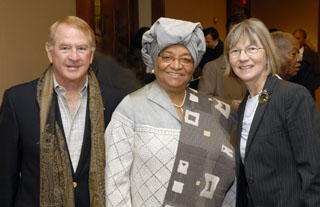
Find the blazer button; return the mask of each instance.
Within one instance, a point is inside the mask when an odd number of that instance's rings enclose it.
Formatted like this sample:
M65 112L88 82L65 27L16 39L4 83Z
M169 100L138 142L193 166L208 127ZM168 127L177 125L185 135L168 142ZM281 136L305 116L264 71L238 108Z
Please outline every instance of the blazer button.
M250 177L250 179L249 177L247 182L249 183L247 184L253 184L254 183L254 179Z
M73 187L76 188L77 186L77 182L73 182Z

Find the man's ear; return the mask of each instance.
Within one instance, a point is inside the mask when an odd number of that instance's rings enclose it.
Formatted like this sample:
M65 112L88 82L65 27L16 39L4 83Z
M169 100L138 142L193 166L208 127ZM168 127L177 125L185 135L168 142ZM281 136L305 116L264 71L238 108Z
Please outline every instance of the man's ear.
M50 43L46 42L45 46L48 58L50 62L51 64L52 62L52 45Z
M91 49L92 51L90 59L90 63L91 65L94 57L95 50L96 48L95 47Z
M303 45L305 45L307 41L307 39L304 39L303 41Z

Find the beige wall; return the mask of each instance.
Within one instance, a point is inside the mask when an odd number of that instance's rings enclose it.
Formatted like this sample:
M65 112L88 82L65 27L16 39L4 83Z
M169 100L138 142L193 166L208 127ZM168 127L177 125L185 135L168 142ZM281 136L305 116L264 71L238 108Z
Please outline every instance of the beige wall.
M50 25L58 19L66 15L75 15L75 0L34 0L24 1L4 0L0 0L0 88L0 101L1 103L3 91L7 88L16 84L37 78L48 64L44 46L47 36L47 32ZM309 39L312 45L317 49L318 41L318 18L319 0L306 0L302 1L298 0L252 0L251 5L252 9L251 13L253 17L260 18L270 28L274 27L284 31L291 32L298 27L304 28L308 33ZM182 19L201 23L204 28L211 26L217 27L221 38L224 41L226 32L225 26L226 22L226 0L165 0L165 16L168 17ZM146 21L141 21L141 26L148 26L151 14L150 0L138 0L141 5L139 17ZM212 22L214 18L218 19L217 25Z
M151 5L151 0L140 0L138 1L139 9L139 28L144 27L151 27L152 21L151 22L152 18Z
M260 19L265 23L268 28L276 28L279 30L287 32L292 33L295 28L301 28L305 29L308 34L308 38L314 49L317 49L318 41L318 20L319 0L267 0L251 0L251 13L252 17L256 17Z
M49 26L61 17L68 15L75 15L75 0L30 0L26 1L4 0L0 0L0 73L0 103L2 100L2 96L5 89L16 84L28 81L39 77L49 63L46 55L44 46L47 39L47 35Z
M200 22L204 28L212 26L218 30L220 35L220 39L224 40L226 35L226 0L165 0L165 17L175 18L195 22ZM217 18L217 24L214 24L214 18Z

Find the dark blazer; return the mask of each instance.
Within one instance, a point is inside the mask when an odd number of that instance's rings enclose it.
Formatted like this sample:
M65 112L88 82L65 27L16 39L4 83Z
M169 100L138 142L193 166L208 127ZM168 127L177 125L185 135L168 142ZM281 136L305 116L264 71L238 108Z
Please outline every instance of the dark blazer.
M253 206L258 207L313 207L320 206L320 116L315 104L309 92L302 86L279 79L275 77L268 77L264 87L268 91L270 99L265 103L258 105L252 122L247 141L244 161L244 165L240 158L240 143L243 117L248 94L245 97L239 108L238 126L236 142L236 168L238 177L237 190L237 207L248 207Z
M40 168L40 122L39 107L36 98L37 79L30 82L13 87L5 91L0 111L0 206L3 207L15 206L20 207L34 207L39 206ZM90 126L88 110L87 111L84 138L80 159L76 172L72 172L74 181L78 184L75 190L75 198L76 206L89 207L88 173L90 162ZM113 111L124 95L120 92L109 88L103 88L102 85L101 91L103 102L105 109L105 126L109 123ZM61 114L57 112L57 118L58 124L62 127Z
M138 89L142 86L138 80L133 72L129 69L121 66L113 57L109 56L106 55L100 52L96 51L94 55L94 58L91 67L93 70L100 84L106 87L116 88L124 92L125 93L130 93Z
M308 46L304 46L304 49L303 56L299 72L298 72L297 76L293 77L292 81L299 84L305 86L310 92L314 99L315 97L315 91L317 87L319 84L318 76L320 69L320 59L319 54L315 52L310 48Z
M212 61L216 59L222 55L223 53L224 47L224 43L220 40L219 40L217 45L212 49L213 48L206 48L206 51L201 60L199 64L199 67L202 69L207 62Z

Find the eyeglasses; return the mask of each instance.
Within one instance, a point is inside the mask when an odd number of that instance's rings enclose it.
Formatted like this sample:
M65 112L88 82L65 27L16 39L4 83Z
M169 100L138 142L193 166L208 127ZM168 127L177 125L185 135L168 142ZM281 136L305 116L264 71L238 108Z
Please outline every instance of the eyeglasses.
M242 50L248 55L250 56L255 54L259 52L258 51L261 49L265 49L264 48L260 48L255 46L250 46L244 49L232 49L228 52L229 56L234 57L238 57L241 53Z
M193 64L193 62L192 58L183 57L181 58L176 58L172 56L168 55L160 55L159 53L159 57L161 57L163 62L171 64L172 63L177 59L179 62L181 64L185 66L189 66Z

